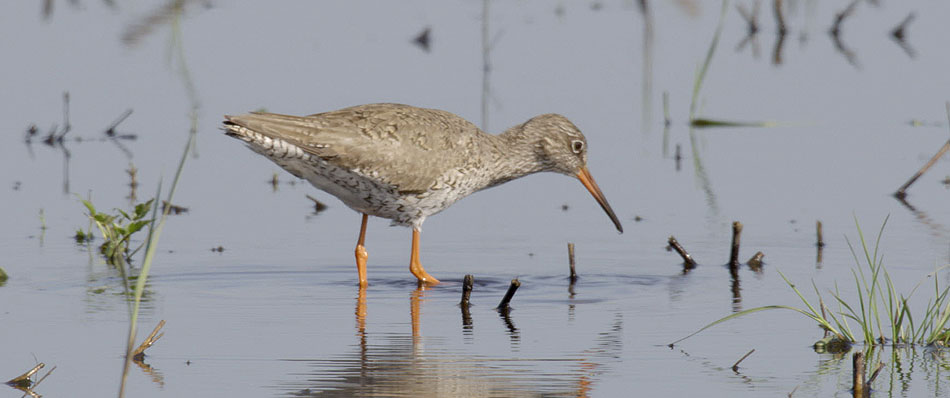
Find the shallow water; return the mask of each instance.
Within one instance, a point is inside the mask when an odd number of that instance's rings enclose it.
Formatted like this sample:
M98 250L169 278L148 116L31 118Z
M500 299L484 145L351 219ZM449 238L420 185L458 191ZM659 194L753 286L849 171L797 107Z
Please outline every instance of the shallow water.
M169 183L187 136L192 104L199 104L196 154L188 158L175 201L189 210L168 220L148 283L138 339L163 318L166 335L147 351L150 370L132 369L129 396L624 396L787 396L849 396L851 355L816 354L810 346L823 335L809 320L791 312L761 312L710 329L669 349L666 344L734 311L772 304L802 306L777 271L784 273L811 297L808 282L854 297L850 243L857 244L856 218L870 240L888 216L880 251L899 291L907 293L933 269L950 263L950 190L940 181L950 174L946 156L912 186L905 204L890 195L947 141L947 5L931 2L862 2L842 26L842 41L854 56L850 63L826 32L846 2L787 1L789 30L777 65L772 7L763 4L758 58L743 41L747 28L732 3L698 103L698 115L714 119L779 122L779 127L688 129L688 116L696 68L703 61L720 14L718 2L653 2L652 60L644 56L644 19L634 2L490 3L490 65L487 120L483 120L482 3L284 2L279 8L264 2L187 3L182 19L161 19L131 47L119 39L166 3L55 2L51 17L43 19L39 4L9 4L0 31L5 77L0 85L1 172L0 265L11 277L0 289L0 378L17 376L38 361L57 368L36 390L45 397L112 394L118 389L129 317L120 274L71 235L89 225L77 196L90 196L99 208L128 207L130 161L138 170L138 200L151 197L160 178ZM578 181L552 174L534 175L469 197L427 221L422 236L422 262L444 284L419 290L407 271L410 231L373 218L368 230L369 289L357 288L352 255L360 216L220 133L221 115L263 108L277 113L306 114L369 102L398 102L453 111L495 133L540 113L559 112L571 118L590 140L590 170L625 226L620 236ZM879 396L944 396L948 379L946 354L920 349L878 352L888 364L873 386ZM760 274L743 267L735 280L726 267L732 220L744 223L740 260L764 251L766 266ZM70 130L63 148L40 143L53 124L62 126L62 95L70 94ZM685 275L677 254L663 250L673 234L701 264ZM907 28L912 57L887 35L911 11L917 16ZM463 275L476 276L469 321L458 306ZM507 318L493 310L515 277L522 281ZM129 107L135 111L115 129L137 140L102 141L104 130ZM575 242L580 279L570 287L565 243ZM910 301L921 309L933 295L929 279ZM817 262L814 221L822 220L826 245ZM427 26L432 28L429 53L411 42ZM661 97L668 92L672 125L664 133ZM315 215L309 193L330 207ZM40 131L29 146L23 140L31 123ZM735 373L730 366L754 347ZM15 389L0 389L0 396L20 396ZM274 189L269 182L275 171L281 183Z

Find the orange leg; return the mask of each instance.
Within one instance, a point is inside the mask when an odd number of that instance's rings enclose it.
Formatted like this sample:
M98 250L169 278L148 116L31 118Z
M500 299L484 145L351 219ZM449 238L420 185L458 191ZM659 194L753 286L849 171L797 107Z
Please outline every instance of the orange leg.
M355 254L359 279L359 283L362 288L368 285L367 277L366 264L368 257L368 253L365 249L364 245L367 223L368 219L368 215L364 213L362 217L360 232L357 245L355 249Z
M415 276L416 276L420 284L434 285L441 282L427 273L419 261L419 241L420 231L414 228L412 234L411 254L410 265L410 272Z

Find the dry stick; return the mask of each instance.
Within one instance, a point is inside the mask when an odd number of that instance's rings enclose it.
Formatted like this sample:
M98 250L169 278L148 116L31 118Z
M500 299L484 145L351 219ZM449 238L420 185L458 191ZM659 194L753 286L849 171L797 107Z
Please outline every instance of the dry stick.
M825 246L825 244L823 240L823 231L822 222L819 220L817 220L816 223L817 243L817 247L821 248Z
M737 373L738 373L738 368L739 363L740 363L752 354L755 350L756 349L752 349L743 356L732 366L732 370Z
M462 296L460 304L461 306L466 307L470 304L470 294L473 289L474 279L473 275L469 274L464 276L463 285Z
M763 263L764 253L758 250L754 256L749 259L747 263L753 270L757 270L761 269Z
M864 352L856 352L853 356L853 392L855 397L863 397L866 395L865 370Z
M779 35L784 35L787 33L787 29L784 18L782 10L783 2L782 0L774 0L773 4L773 8L777 24L777 31Z
M730 267L738 267L739 263L738 256L739 252L740 240L741 233L743 225L739 221L734 221L732 225L733 232L730 259L729 263Z
M516 278L511 281L511 282L509 287L505 295L496 309L503 311L507 311L509 308L509 303L516 291L521 285L520 281Z
M568 243L569 266L570 268L570 281L572 284L576 282L577 276L575 266L574 243Z
M141 361L144 359L145 355L144 351L150 347L162 337L164 333L159 334L160 329L165 325L165 320L161 320L158 324L143 342L133 352L133 360L137 361Z
M915 17L915 13L911 12L899 25L892 30L891 34L896 40L901 41L905 41L905 29L909 24Z
M884 362L879 362L876 368L869 379L866 382L869 388L871 385L885 365Z
M673 248L684 260L684 269L689 270L694 268L698 265L691 256L676 239L671 235L668 240L669 246Z
M46 365L43 363L39 363L31 369L23 374L8 381L5 383L11 386L28 387L31 385L30 377L44 367Z
M948 140L934 156L913 176L895 192L894 196L898 198L902 198L906 197L906 190L920 177L931 167L933 166L940 157L950 149L950 140ZM949 121L950 119L950 102L946 102L946 110Z
M845 9L835 15L835 20L832 27L830 31L831 35L835 37L838 37L840 33L840 27L844 19L851 15L854 11L859 1L860 0L853 0Z

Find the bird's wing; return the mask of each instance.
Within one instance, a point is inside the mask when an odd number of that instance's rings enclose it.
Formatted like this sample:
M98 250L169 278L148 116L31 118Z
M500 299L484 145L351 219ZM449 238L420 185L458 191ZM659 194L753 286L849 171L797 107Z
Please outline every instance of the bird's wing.
M484 134L471 123L449 112L392 104L370 104L306 116L294 116L266 113L254 113L237 116L227 116L228 121L272 138L281 139L336 166L357 172L380 183L391 186L403 193L418 193L437 187L440 176L449 171L474 166L478 134Z

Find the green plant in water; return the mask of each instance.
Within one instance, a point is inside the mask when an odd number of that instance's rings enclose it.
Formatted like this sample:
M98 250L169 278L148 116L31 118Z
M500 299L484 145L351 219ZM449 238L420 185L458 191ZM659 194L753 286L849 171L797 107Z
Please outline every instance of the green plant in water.
M898 293L883 263L883 256L877 252L887 219L883 222L873 249L869 248L857 219L855 221L865 260L861 261L853 246L848 242L857 265L852 271L858 294L857 300L850 303L842 297L836 284L831 294L839 306L835 313L828 309L817 286L811 282L819 303L817 309L785 275L779 272L783 279L796 294L807 309L778 305L758 307L735 313L715 321L689 335L670 344L671 346L720 323L763 310L782 309L795 311L815 321L829 335L814 344L815 351L846 351L852 343L861 342L868 346L889 344L893 346L926 345L944 347L950 344L950 287L941 288L937 276L938 272L947 266L941 267L926 276L934 278L934 298L929 300L920 322L915 322L908 300L923 282L918 283L907 296ZM860 334L856 336L847 319L857 322Z
M136 205L131 213L116 208L117 214L109 214L97 211L95 207L90 200L80 199L89 212L88 217L96 225L104 241L100 246L100 250L110 264L121 264L137 252L138 248L129 253L129 245L132 235L141 230L153 220L147 217L154 199ZM79 242L91 240L91 234L80 229L74 238Z

